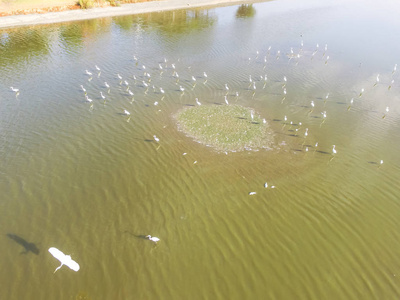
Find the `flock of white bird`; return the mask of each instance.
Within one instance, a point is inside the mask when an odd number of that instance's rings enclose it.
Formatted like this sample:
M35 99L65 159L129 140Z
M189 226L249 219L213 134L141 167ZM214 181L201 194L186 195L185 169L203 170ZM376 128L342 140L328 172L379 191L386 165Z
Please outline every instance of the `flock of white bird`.
M145 64L137 68L142 73L129 76L125 78L119 74L115 74L115 78L119 83L115 85L120 91L124 90L127 98L126 105L131 104L135 101L134 89L144 89L145 96L150 90L161 96L159 101L164 101L166 90L160 86L156 87L152 82L152 77L156 75L162 76L164 72L170 72L168 78L173 78L181 96L185 93L186 89L180 83L181 79L177 71L176 63L170 63L165 59L159 63L157 68L146 68ZM55 247L51 247L48 251L57 259L62 263L54 272L61 268L64 265L77 272L81 267L68 255L66 255ZM248 78L249 86L243 90L251 91L251 97L254 97L258 85L262 85L261 89L265 89L269 80L267 74L257 78L249 73ZM209 75L204 71L201 75L197 76L193 74L184 81L187 85L189 81L192 92L200 78L205 85L209 79ZM104 81L103 86L105 90L98 91L99 97L98 99L105 105L112 88L108 82ZM286 54L288 61L297 60L296 65L303 54L303 41L301 41L299 52L295 53L292 46L290 52ZM232 96L239 97L239 91L235 91L234 94L229 94L231 89L227 82L221 86L221 90L225 91L223 104L229 105L228 97ZM279 60L281 57L281 51L277 49L275 57L271 56L271 45L267 50L263 60L264 64L263 70L265 70L267 62L273 59ZM288 125L290 128L295 127L296 136L302 123L298 122L288 121L286 114L283 119L283 128ZM96 64L94 67L96 71L85 70L85 74L89 76L88 83L92 80L93 76L101 78L101 69ZM282 95L282 103L286 100L287 92L288 77L284 75L281 81ZM95 101L89 97L87 90L83 85L79 86L84 95L85 102L89 103L90 110L93 110ZM393 87L394 81L393 76L397 70L397 64L395 64L392 71L392 77L387 89L389 90ZM128 117L126 121L130 121L131 113L124 106L121 110L121 114ZM326 54L328 47L326 44L322 56L326 65L330 57ZM144 237L155 243L161 240L157 237L149 235ZM327 110L320 111L322 120L321 126L327 118ZM310 103L308 115L314 112L315 106L314 99ZM311 61L315 57L319 50L318 43L311 55ZM334 143L331 150L332 159L338 152ZM193 105L202 105L198 97L193 97ZM377 74L375 83L372 88L381 83L380 74ZM18 97L20 90L14 87L9 88ZM305 128L303 136L304 140L309 136L309 129ZM260 53L256 50L256 57L251 57L247 59L250 62L259 57ZM350 110L354 102L354 97L350 99L347 110ZM134 63L137 67L139 62L138 56L133 56ZM386 117L390 110L387 105L382 118ZM357 97L360 98L364 95L365 90L363 87ZM153 135L154 142L159 143L160 139L155 135ZM329 93L327 93L324 99L325 104L329 99ZM316 142L314 146L315 150L320 145ZM383 164L383 160L379 160L379 166ZM251 120L254 116L254 110L251 113ZM308 146L305 146L305 152L309 151ZM255 195L257 192L250 192L249 195ZM160 102L156 101L153 105L157 106ZM268 188L268 183L264 183L264 187ZM133 79L133 85L128 81ZM152 75L149 70L147 69L153 69ZM176 89L168 92L174 93ZM276 186L270 186L272 189Z

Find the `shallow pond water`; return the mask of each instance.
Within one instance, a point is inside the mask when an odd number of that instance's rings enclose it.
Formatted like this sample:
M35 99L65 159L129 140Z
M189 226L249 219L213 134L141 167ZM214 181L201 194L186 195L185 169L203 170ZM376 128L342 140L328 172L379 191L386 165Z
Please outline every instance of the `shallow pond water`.
M399 71L394 67L400 60L399 5L392 1L278 1L204 9L163 12L33 27L0 30L0 201L0 220L3 236L0 240L1 279L6 299L189 299L394 299L399 297L400 247L399 134L400 100ZM224 154L196 142L179 131L173 116L183 107L196 105L196 97L204 105L224 104L225 94L229 102L251 108L269 123L274 132L275 149ZM65 266L53 274L60 263L47 252L50 247L56 247L79 263L81 269L76 273ZM143 237L148 234L159 237L161 242L155 244ZM20 90L18 94L10 90L11 86Z

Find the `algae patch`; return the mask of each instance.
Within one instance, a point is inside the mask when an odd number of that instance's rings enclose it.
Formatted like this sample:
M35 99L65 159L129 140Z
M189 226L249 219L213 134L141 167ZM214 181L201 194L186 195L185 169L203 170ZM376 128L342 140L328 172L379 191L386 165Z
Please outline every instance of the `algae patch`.
M232 151L255 150L262 148L271 148L273 141L273 134L267 122L258 115L252 109L237 105L204 105L181 109L175 116L178 123L178 129L184 132L198 142L212 147L219 151Z

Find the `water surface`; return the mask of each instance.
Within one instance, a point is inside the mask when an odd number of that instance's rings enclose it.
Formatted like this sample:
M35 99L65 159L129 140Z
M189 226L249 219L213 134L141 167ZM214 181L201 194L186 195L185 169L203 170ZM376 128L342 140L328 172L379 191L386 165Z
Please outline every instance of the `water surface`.
M398 5L392 1L277 1L199 10L183 10L4 30L0 31L0 187L2 192L0 218L3 237L0 242L1 279L6 299L189 299L394 299L399 296L399 188L399 71L393 69L400 60ZM173 115L184 107L194 105L196 96L205 105L224 105L225 83L229 86L228 98L230 102L251 108L268 121L275 134L275 149L224 154L195 142L177 130ZM46 250L54 246L78 261L81 268L77 273L65 267L52 274L59 264ZM142 237L149 234L162 240L156 245ZM84 87L92 103L87 101L80 85ZM18 95L10 90L10 86L21 89ZM127 87L134 93L133 102ZM131 117L123 114L125 108Z

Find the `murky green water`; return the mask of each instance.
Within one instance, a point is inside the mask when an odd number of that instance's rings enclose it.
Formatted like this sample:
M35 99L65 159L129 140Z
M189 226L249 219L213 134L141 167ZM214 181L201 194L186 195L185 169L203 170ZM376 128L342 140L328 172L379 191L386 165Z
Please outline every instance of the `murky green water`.
M400 62L399 5L392 1L301 1L280 0L244 6L233 6L204 10L176 11L0 31L0 221L2 232L0 247L2 294L7 299L397 299L400 295L400 248L399 133L400 101L399 70L394 71L395 64ZM229 87L229 102L252 108L271 125L276 139L274 149L224 154L195 142L178 131L173 116L182 107L196 105L195 97L204 105L224 104L225 84ZM48 253L49 247L56 247L76 260L82 268L76 273L65 266L53 274L59 262ZM156 245L142 237L148 233L162 240ZM87 101L80 85L84 87L91 102ZM10 90L11 86L20 90L18 95Z

